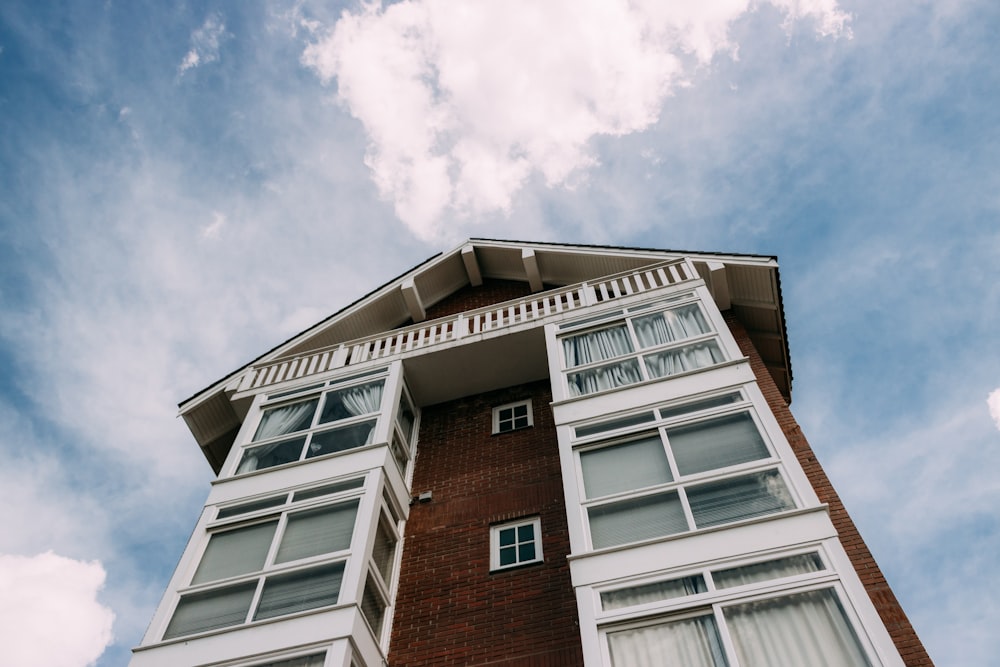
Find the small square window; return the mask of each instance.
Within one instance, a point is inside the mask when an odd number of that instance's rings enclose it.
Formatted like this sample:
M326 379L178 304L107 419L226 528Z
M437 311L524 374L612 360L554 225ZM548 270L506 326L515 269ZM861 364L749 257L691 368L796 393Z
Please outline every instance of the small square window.
M531 563L539 562L543 560L540 524L540 519L536 518L498 525L491 527L491 571L510 568Z
M533 414L531 400L527 400L500 406L493 409L493 434L506 432L529 427L533 425Z

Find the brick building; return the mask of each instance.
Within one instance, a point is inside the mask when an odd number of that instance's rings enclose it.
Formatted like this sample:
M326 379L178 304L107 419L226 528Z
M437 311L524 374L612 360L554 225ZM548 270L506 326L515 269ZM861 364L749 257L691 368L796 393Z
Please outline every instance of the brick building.
M570 666L930 666L930 660L789 411L791 374L776 260L772 257L512 242L475 239L425 262L180 404L182 415L218 477L169 587L132 662L133 667Z

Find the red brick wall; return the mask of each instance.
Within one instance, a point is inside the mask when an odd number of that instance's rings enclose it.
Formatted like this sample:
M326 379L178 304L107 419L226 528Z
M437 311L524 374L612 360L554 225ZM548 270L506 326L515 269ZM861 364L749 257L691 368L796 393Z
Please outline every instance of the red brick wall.
M744 355L748 357L761 390L820 500L828 504L831 518L845 549L907 667L931 667L933 664L868 548L864 542L789 409L743 326L731 312L725 312L726 321Z
M547 381L466 398L423 409L413 484L413 493L432 492L432 502L414 504L405 531L405 542L389 656L391 667L490 665L500 667L559 667L583 664L575 600L568 569L569 541L556 436L550 410L551 392ZM533 515L541 518L544 562L490 574L490 525ZM492 407L527 398L533 401L534 427L492 436Z
M527 282L493 279L484 279L483 285L476 287L469 285L457 291L431 307L427 308L427 319L434 319L451 315L510 300L522 298L531 294L530 288Z

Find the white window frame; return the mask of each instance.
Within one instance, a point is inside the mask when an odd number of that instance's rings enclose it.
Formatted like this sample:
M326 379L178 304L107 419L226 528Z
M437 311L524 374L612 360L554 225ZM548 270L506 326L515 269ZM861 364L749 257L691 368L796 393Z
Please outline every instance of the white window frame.
M526 428L530 428L534 425L533 420L533 408L531 399L527 399L498 406L492 409L492 434L497 434L506 433ZM522 406L526 407L527 413L527 423L521 426L516 425L518 417L514 415L514 410ZM507 421L511 422L511 428L501 429L501 425ZM502 412L510 410L510 419L508 420L503 417Z
M729 480L753 474L776 474L781 480L792 502L792 507L771 514L728 522L720 525L729 525L773 516L802 507L802 501L788 477L775 446L754 407L745 394L737 389L730 389L655 407L654 420L622 429L616 429L579 438L572 446L581 517L588 550L595 550L589 514L589 509L665 494L676 494L687 522L687 530L666 535L598 548L617 549L627 544L632 544L713 529L717 526L698 528L687 498L687 490L703 484ZM768 457L685 475L680 474L669 443L668 431L674 428L710 422L716 418L747 414L767 449ZM657 435L663 447L672 479L664 483L621 491L612 494L588 498L584 481L581 454ZM732 402L706 408L698 407L716 398L734 396ZM613 422L622 419L620 414L609 419L580 423L589 426L598 425L603 421ZM676 413L676 408L691 405L690 412ZM674 413L664 418L661 410ZM649 407L635 414L651 412Z
M208 523L197 557L190 561L185 579L186 585L179 588L160 634L162 641L187 640L194 637L227 631L261 622L268 622L274 618L290 617L345 604L344 597L346 592L353 602L353 595L347 586L348 572L354 551L358 546L359 524L364 524L366 483L343 490L302 500L295 500L295 494L322 488L338 480L326 484L305 486L284 492L285 500L281 505L250 511ZM275 562L290 516L346 504L356 502L356 513L348 548L280 563ZM337 601L333 604L254 621L266 582L272 577L302 572L343 562L343 572ZM196 584L191 583L204 558L213 535L275 520L277 524L268 547L264 565L258 570L215 579ZM180 604L188 596L206 594L252 583L256 586L243 622L220 627L165 637ZM241 503L227 503L224 507L239 507Z
M735 648L724 614L725 608L752 602L785 597L821 590L832 590L862 651L872 667L881 667L883 663L836 571L829 556L822 547L817 545L810 548L800 548L751 557L714 563L710 566L660 573L655 576L603 585L592 589L602 664L611 665L608 634L617 631L649 626L709 613L713 616L729 667L740 667ZM728 569L754 565L787 557L814 554L818 556L824 568L814 572L802 573L721 589L716 587L712 574ZM604 611L600 593L699 575L706 584L707 591Z
M540 516L528 518L494 525L490 527L490 571L500 571L517 568L536 563L544 562L542 543L542 537ZM535 548L535 558L528 560L517 560L512 564L500 565L500 534L502 530L514 529L516 536L518 528L529 525L533 527L533 541ZM515 540L515 547L524 544ZM515 553L519 554L519 550L515 548Z
M603 315L558 325L556 338L557 353L568 398L579 398L592 396L645 382L663 380L686 375L715 367L728 361L730 357L709 312L694 293L623 308ZM641 345L633 324L634 319L672 310L693 306L697 308L708 330L703 333L644 348ZM633 351L596 361L570 366L566 358L563 341L570 338L622 325L626 330ZM651 375L644 359L665 352L705 344L713 345L723 360L692 369L660 376ZM571 376L604 367L617 366L630 361L635 362L640 377L635 381L583 393L576 393L570 380Z

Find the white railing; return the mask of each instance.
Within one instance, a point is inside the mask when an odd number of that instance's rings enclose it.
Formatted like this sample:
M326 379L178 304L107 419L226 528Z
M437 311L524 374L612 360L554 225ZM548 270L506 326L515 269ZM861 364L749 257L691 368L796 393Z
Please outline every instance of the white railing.
M278 359L249 368L242 378L239 391L257 388L378 359L385 359L434 346L494 332L520 324L534 322L581 308L669 286L699 277L685 260L672 260L637 270L608 276L595 281L543 292L534 295L383 333L376 336L350 341L301 354Z

